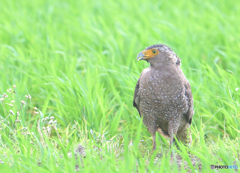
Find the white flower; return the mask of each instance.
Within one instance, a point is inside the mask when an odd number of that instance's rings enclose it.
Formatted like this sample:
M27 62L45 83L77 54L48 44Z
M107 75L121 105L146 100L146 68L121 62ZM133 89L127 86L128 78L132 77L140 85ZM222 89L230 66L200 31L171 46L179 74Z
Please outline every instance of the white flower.
M15 115L13 111L11 109L10 112L12 115Z
M51 119L48 123L48 124L52 124L53 122Z

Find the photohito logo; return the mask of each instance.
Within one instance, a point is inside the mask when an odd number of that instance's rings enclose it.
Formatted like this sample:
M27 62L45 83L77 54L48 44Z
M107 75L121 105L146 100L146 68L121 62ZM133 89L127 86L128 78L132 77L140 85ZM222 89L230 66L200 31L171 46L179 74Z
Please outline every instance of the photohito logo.
M228 165L230 166L226 165L211 165L211 169L233 169L237 170L238 168L238 166L236 165Z

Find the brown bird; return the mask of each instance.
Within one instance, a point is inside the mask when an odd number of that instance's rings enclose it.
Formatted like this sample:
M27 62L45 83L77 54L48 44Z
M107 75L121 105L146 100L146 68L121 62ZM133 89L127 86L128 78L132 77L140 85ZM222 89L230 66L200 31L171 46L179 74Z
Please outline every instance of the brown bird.
M166 138L170 138L170 148L174 141L174 137L185 143L191 141L190 127L194 113L193 108L193 101L190 84L183 73L180 67L180 60L172 50L167 46L162 44L158 44L148 47L137 55L137 60L145 60L150 63L150 67L143 70L137 83L134 94L133 106L136 107L140 115L143 116L143 122L152 136L153 140L153 150L156 150L156 143L155 136L157 131Z

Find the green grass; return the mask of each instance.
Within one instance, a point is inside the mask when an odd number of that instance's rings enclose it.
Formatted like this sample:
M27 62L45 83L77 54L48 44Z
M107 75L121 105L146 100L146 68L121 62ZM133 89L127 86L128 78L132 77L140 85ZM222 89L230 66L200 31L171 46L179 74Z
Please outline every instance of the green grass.
M240 14L240 4L233 0L223 1L158 1L128 0L116 1L96 1L90 0L48 1L44 0L28 1L21 0L17 1L1 0L0 8L0 99L5 92L8 96L0 103L0 168L0 172L75 172L77 163L80 172L168 172L187 171L198 172L200 167L202 172L211 172L210 165L236 165L240 167L240 64L240 27L238 23ZM191 128L193 141L190 147L179 144L179 149L173 148L173 158L168 148L169 142L158 134L157 138L157 150L151 154L151 137L138 114L132 105L134 88L141 71L149 65L144 62L136 62L136 54L148 46L160 43L165 44L172 48L182 60L182 68L191 85L194 99L195 114ZM74 149L79 144L84 146L86 157L69 157L69 153L74 154ZM10 88L16 92L6 92ZM24 98L30 94L32 99ZM176 159L179 155L183 159ZM22 99L26 104L20 103ZM10 113L11 109L15 115ZM14 103L9 104L13 99ZM11 87L15 84L16 88Z

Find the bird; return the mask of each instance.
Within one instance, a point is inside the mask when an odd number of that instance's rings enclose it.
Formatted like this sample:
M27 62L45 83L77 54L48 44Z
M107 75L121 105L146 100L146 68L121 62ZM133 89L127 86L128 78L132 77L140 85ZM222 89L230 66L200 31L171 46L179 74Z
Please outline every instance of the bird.
M133 106L138 110L139 114L143 119L143 123L152 136L153 145L152 150L156 150L156 131L164 137L168 139L170 138L170 149L175 141L175 138L184 143L189 143L192 141L190 127L194 113L193 106L193 98L190 84L181 69L181 60L172 49L163 44L156 44L146 48L137 55L137 60L146 60L150 65L149 67L143 70L137 82L134 93Z

